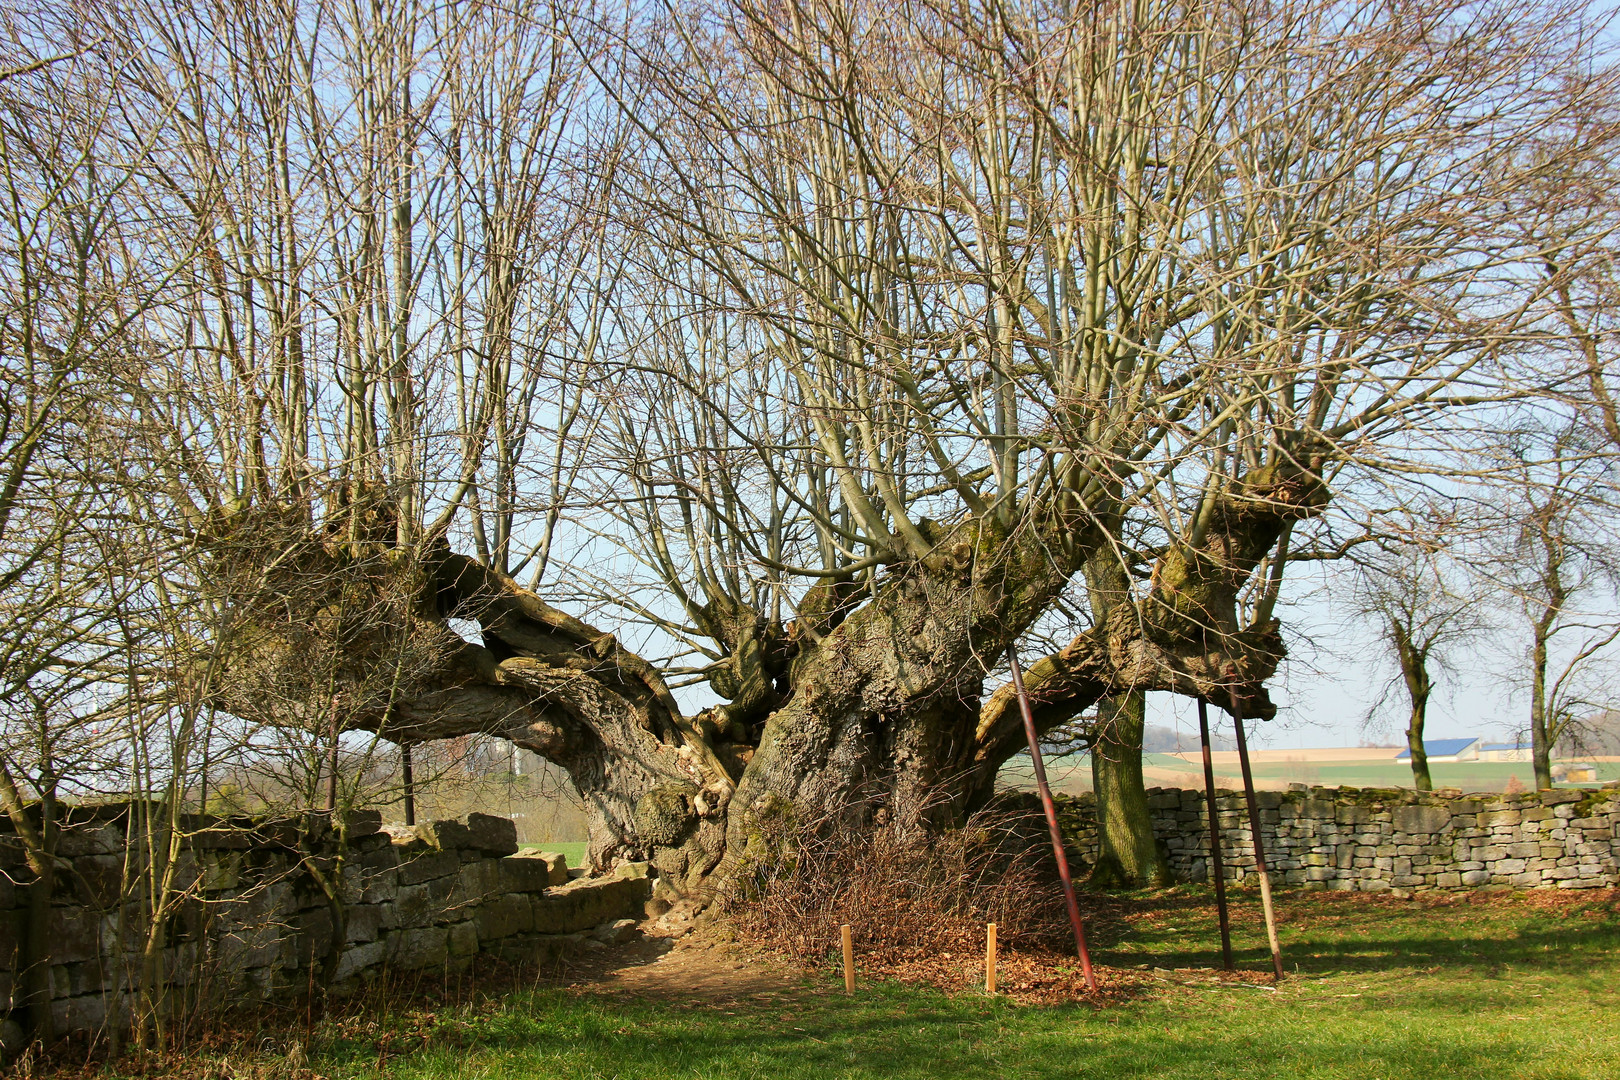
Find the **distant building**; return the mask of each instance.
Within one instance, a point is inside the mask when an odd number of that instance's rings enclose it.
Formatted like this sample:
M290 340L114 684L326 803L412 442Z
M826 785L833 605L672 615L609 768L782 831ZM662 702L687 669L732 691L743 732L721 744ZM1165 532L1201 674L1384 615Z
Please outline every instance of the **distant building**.
M1527 743L1502 744L1486 744L1480 747L1478 760L1494 762L1528 762L1532 760L1532 747Z
M1423 744L1427 760L1430 764L1441 763L1468 762L1481 760L1481 746L1479 738L1456 738L1452 739L1424 740ZM1404 749L1396 757L1397 761L1409 762L1411 758L1410 749Z

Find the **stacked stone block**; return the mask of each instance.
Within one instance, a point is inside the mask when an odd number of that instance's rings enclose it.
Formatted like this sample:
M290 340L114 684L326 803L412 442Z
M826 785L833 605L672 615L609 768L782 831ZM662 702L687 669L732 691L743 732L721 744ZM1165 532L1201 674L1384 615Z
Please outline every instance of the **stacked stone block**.
M1297 790L1256 792L1261 826L1272 881L1317 889L1370 891L1494 887L1577 889L1620 886L1620 789L1560 790L1515 795L1317 787ZM1155 788L1147 792L1155 832L1176 875L1189 880L1207 880L1209 870L1206 802L1201 791ZM1241 792L1221 791L1216 794L1226 878L1237 882L1252 880L1255 869L1246 804ZM1064 831L1084 862L1094 862L1099 848L1093 795L1062 799Z
M561 855L519 851L512 821L480 814L408 828L382 826L375 812L351 815L341 872L330 837L316 835L317 866L339 884L339 918L298 854L299 837L309 847L310 821L242 823L192 817L185 822L186 842L175 877L182 900L166 928L157 981L195 1001L239 1004L271 1000L308 989L341 923L343 945L334 981L341 989L387 971L462 970L481 952L520 962L544 962L622 935L626 918L641 918L653 885L645 864L625 864L606 877L571 876ZM62 833L59 880L48 911L53 1024L58 1034L93 1031L128 1020L133 1004L131 988L145 983L137 950L145 939L137 882L127 869L124 808L106 807L77 812ZM0 1007L6 1011L5 1034L15 1034L24 982L16 969L27 927L28 877L16 836L0 831Z

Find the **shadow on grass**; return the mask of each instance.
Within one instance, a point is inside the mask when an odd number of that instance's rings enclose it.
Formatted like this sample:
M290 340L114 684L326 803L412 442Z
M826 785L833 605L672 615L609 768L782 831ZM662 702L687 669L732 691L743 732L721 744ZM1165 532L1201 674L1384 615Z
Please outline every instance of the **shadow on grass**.
M1614 894L1606 892L1593 897L1550 897L1445 895L1406 900L1351 894L1289 892L1277 894L1279 935L1288 970L1309 974L1383 970L1393 967L1467 971L1475 975L1523 965L1564 974L1584 974L1595 954L1620 949L1620 916ZM1215 968L1221 963L1218 923L1210 895L1184 887L1156 894L1107 898L1098 903L1095 938L1098 960L1126 968L1147 963L1166 968ZM1230 896L1235 958L1240 966L1270 966L1258 894L1237 890Z
M1221 1018L1167 1025L1163 1015L1138 1011L1097 1012L1084 1006L1020 1009L979 999L949 998L927 991L880 988L852 1001L830 996L807 1009L671 1010L545 993L512 1003L503 1016L482 1027L480 1037L452 1046L438 1042L388 1068L392 1076L569 1077L573 1076L878 1077L1008 1076L1042 1078L1287 1076L1344 1077L1483 1077L1500 1075L1504 1050L1522 1064L1539 1054L1532 1031L1508 1043L1437 1038L1433 1026L1414 1025L1404 1031L1353 1020L1317 1026L1296 1014L1259 1030L1252 1024L1229 1025Z

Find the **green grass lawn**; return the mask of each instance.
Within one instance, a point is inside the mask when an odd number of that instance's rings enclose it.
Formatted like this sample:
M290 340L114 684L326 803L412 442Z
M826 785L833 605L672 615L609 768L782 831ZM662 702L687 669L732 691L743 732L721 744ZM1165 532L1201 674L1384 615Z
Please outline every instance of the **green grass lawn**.
M922 988L876 983L846 999L829 977L810 977L800 991L771 1001L736 1005L629 1000L567 990L524 990L500 999L403 1016L394 1056L379 1056L376 1025L348 1037L333 1031L314 1045L308 1068L319 1077L412 1080L739 1078L1013 1077L1313 1078L1348 1080L1620 1077L1620 921L1614 899L1522 894L1411 900L1286 891L1279 897L1289 978L1280 988L1172 975L1108 1005L1021 1006L975 993L948 995ZM1098 960L1117 969L1186 969L1219 961L1211 907L1204 891L1186 887L1111 903L1093 925ZM1235 898L1240 965L1253 972L1267 968L1256 901L1241 893Z
M538 844L524 844L520 846L522 850L557 852L565 855L569 868L576 868L584 865L588 847L588 842L549 842Z
M1392 761L1386 762L1349 762L1339 763L1277 762L1255 763L1252 770L1257 779L1268 778L1328 786L1381 787L1412 787L1412 775L1409 763ZM1534 772L1529 762L1431 763L1431 778L1437 788L1459 788L1465 791L1499 791L1505 788L1510 778L1515 776L1526 789L1534 786ZM1620 762L1597 762L1596 766L1597 784L1620 778ZM1165 767L1174 767L1180 759L1165 757ZM1597 785L1567 785L1559 783L1557 787Z

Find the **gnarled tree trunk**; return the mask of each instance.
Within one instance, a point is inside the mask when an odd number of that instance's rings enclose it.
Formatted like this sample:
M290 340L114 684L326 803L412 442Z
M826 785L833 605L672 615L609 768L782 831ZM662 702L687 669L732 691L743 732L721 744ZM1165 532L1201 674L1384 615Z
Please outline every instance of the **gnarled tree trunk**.
M1100 852L1091 880L1100 885L1136 887L1168 884L1172 875L1154 834L1144 785L1142 760L1145 719L1145 694L1138 689L1111 696L1101 703L1091 740L1091 756Z
M619 857L649 858L677 890L701 893L745 864L750 845L766 825L786 818L799 827L833 819L885 825L919 838L956 823L992 795L998 767L1025 745L1010 685L986 695L986 682L1012 642L1048 607L1092 550L1085 541L1063 545L1032 527L1013 535L971 519L935 536L929 555L894 565L859 593L833 582L810 591L794 620L778 627L746 614L731 621L759 646L731 649L731 665L710 683L732 695L732 702L685 717L658 671L607 633L562 612L500 573L439 543L418 564L380 539L307 544L297 586L267 581L256 612L247 604L220 702L239 714L279 716L284 723L325 723L331 712L266 688L297 686L310 655L332 655L323 684L337 686L346 728L373 730L405 743L477 732L503 736L564 768L585 800L591 821L590 860L600 869ZM1137 701L1146 689L1215 696L1237 681L1256 716L1271 712L1262 684L1283 656L1275 624L1240 628L1233 611L1235 592L1284 522L1312 510L1280 487L1223 514L1198 550L1178 553L1171 585L1155 584L1139 603L1120 603L1061 651L1030 663L1026 680L1040 728L1046 731L1110 694ZM261 614L299 591L327 629L320 649L307 642L313 631L267 628ZM1121 791L1134 767L1140 789L1140 710L1119 729ZM476 621L481 641L465 641L449 629L453 620ZM402 602L353 599L394 591ZM1149 867L1131 840L1132 864Z

